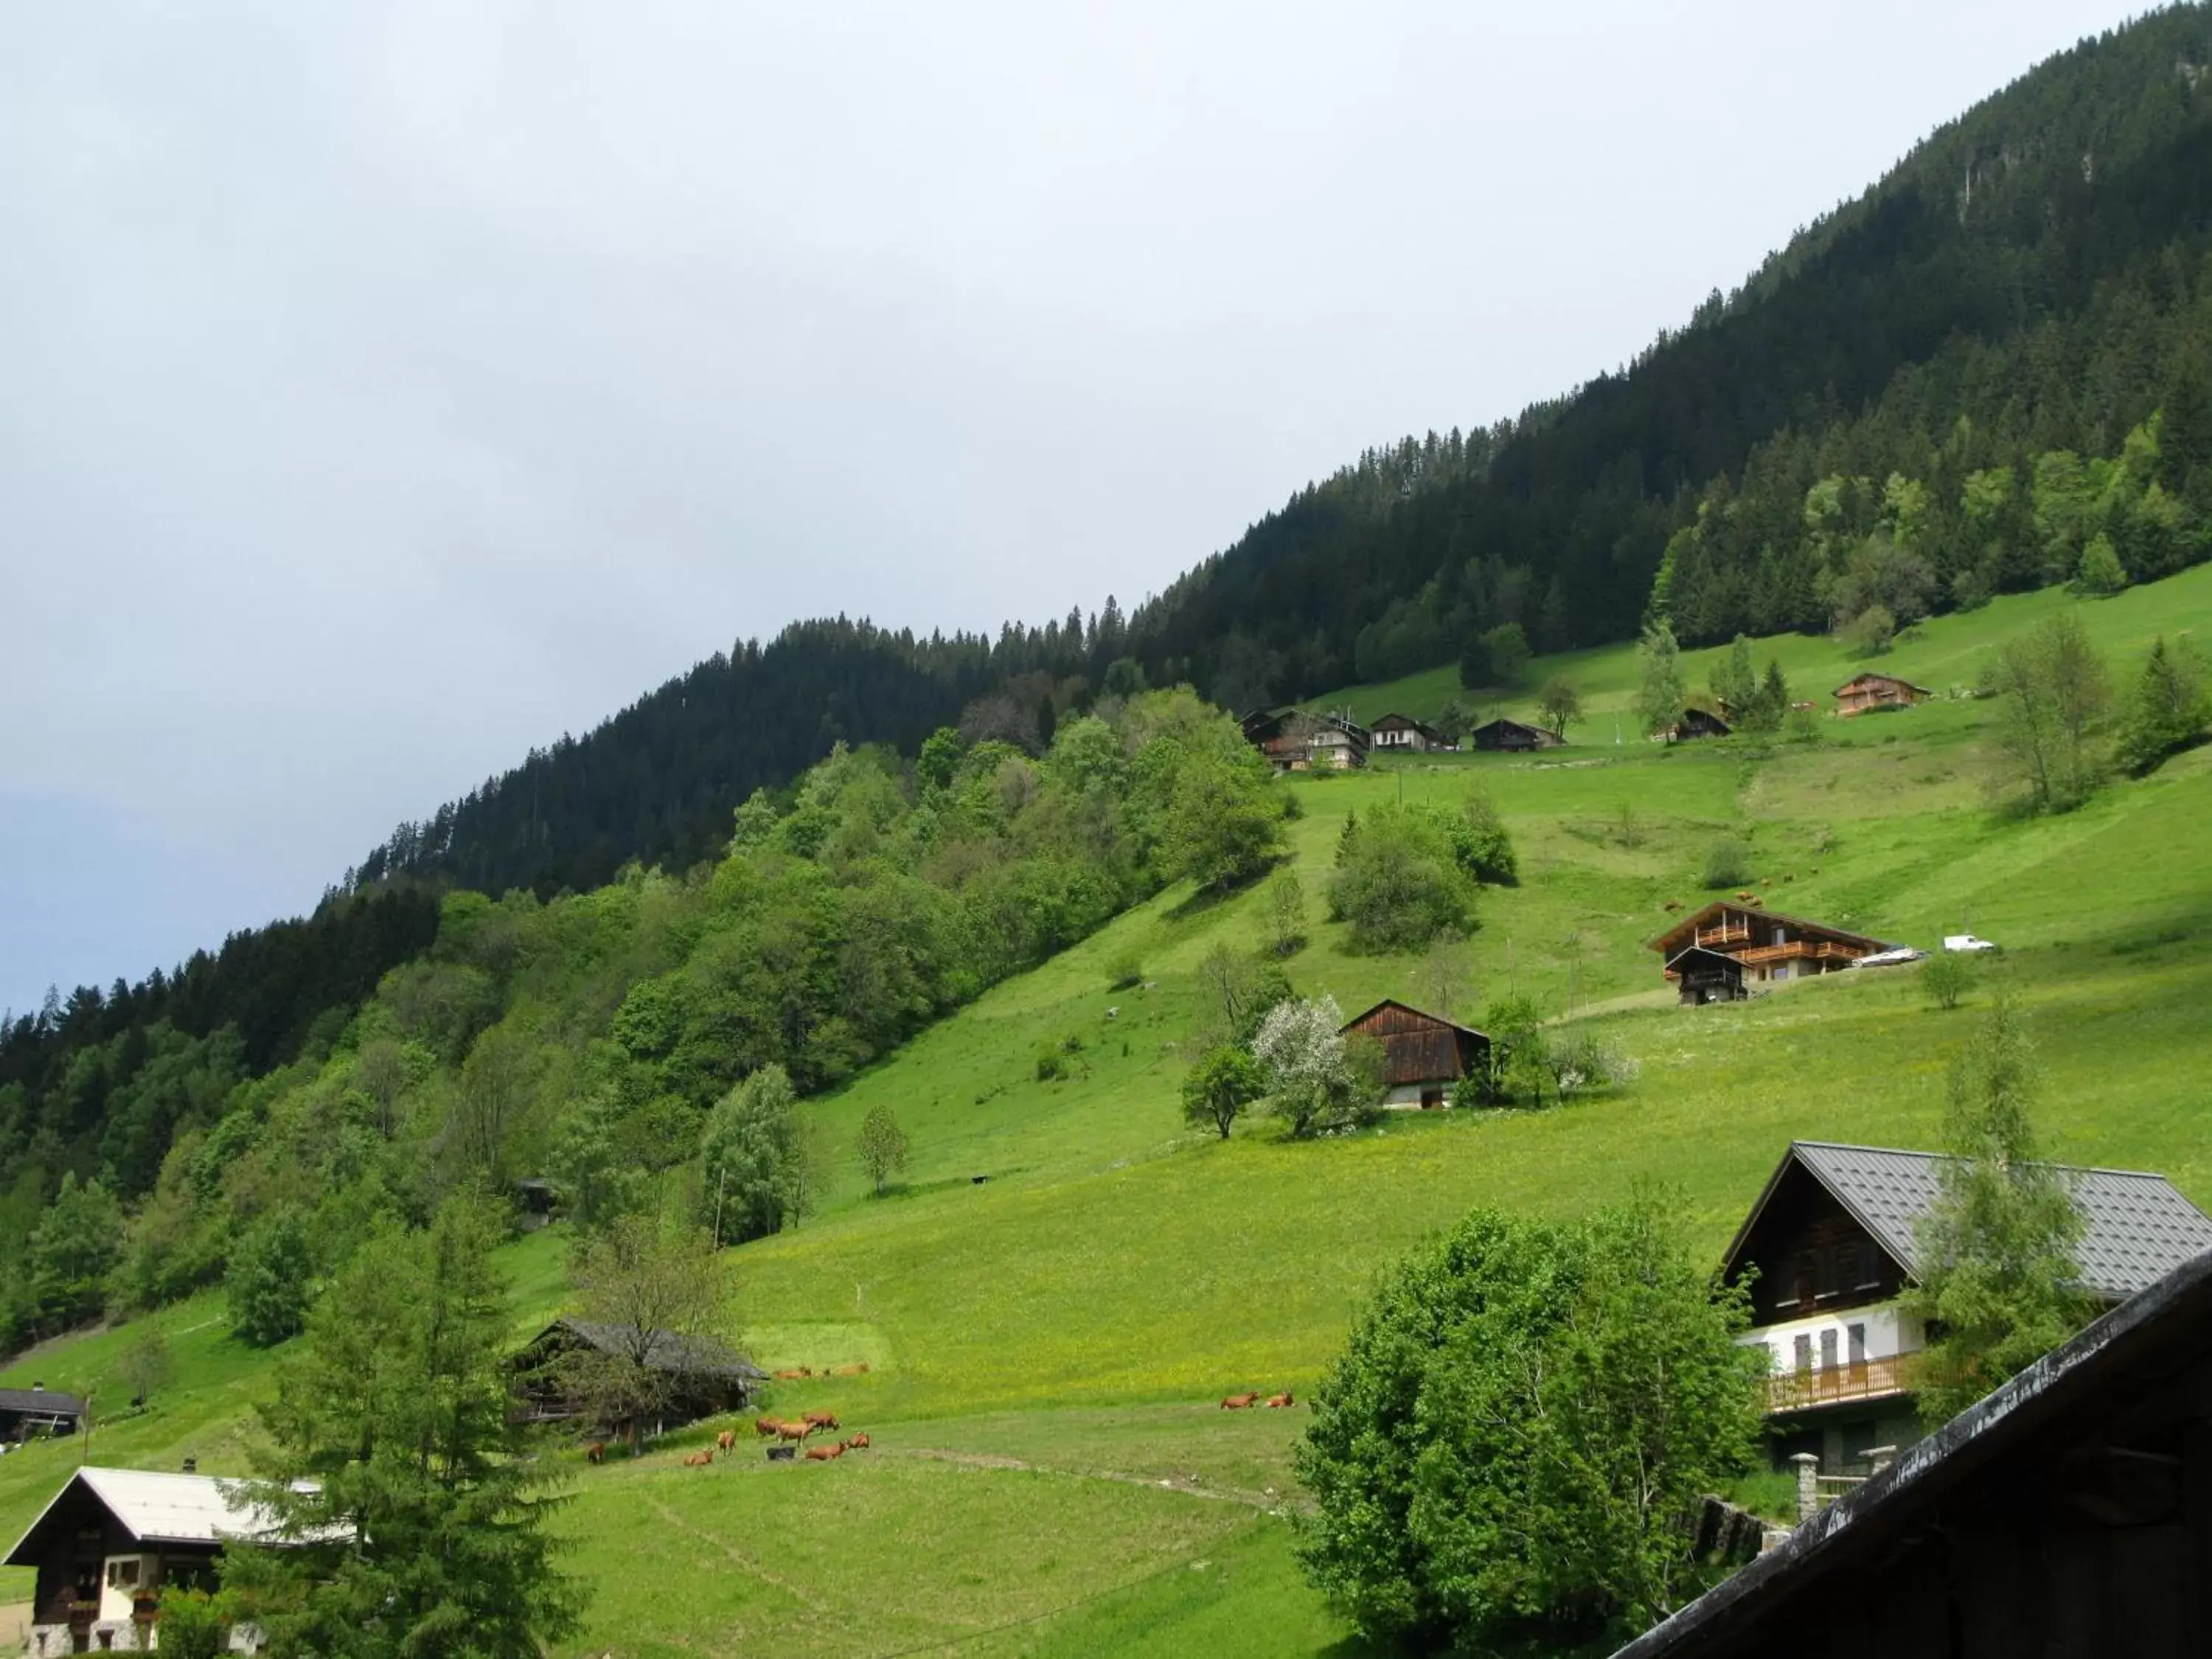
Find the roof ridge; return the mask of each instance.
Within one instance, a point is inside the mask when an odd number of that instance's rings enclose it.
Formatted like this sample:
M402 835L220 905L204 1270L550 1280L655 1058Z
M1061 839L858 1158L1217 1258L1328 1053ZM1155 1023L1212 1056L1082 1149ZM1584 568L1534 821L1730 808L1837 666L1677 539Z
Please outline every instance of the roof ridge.
M1948 1160L1960 1155L1949 1152L1879 1146L1868 1143L1850 1143L1814 1139L1796 1139L1790 1144L1794 1146L1819 1147L1844 1151L1876 1152L1933 1160ZM2032 1161L2042 1166L2076 1173L2108 1175L2157 1181L2171 1186L2172 1178L2160 1171L2066 1164L2045 1158Z

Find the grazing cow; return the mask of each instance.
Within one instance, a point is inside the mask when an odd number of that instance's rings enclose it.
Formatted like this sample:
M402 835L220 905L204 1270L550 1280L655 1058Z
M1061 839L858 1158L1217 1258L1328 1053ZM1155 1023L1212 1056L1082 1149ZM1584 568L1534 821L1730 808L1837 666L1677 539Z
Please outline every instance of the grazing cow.
M1260 1395L1255 1391L1224 1396L1220 1402L1220 1410L1239 1410L1251 1407L1260 1400Z
M773 1374L774 1379L780 1381L791 1381L805 1380L812 1374L806 1367L777 1369Z
M587 1462L593 1465L605 1464L607 1450L607 1443L602 1440L590 1443L586 1449Z
M815 1462L825 1462L832 1461L842 1455L844 1449L841 1443L831 1443L828 1444L807 1448L805 1454L806 1460Z
M858 1431L843 1443L845 1449L851 1450L865 1449L869 1448L871 1444L870 1437L866 1431Z
M1665 911L1669 913L1677 912L1684 908L1682 902L1677 901L1668 901L1662 907Z
M1295 1402L1291 1391L1285 1391L1268 1396L1264 1403L1270 1408L1282 1408L1292 1407Z
M714 1460L714 1449L708 1448L684 1457L684 1465L688 1468L702 1468L710 1466Z
M814 1432L816 1425L806 1422L781 1421L777 1424L776 1431L779 1439L802 1443Z
M811 1411L803 1413L803 1420L819 1430L836 1431L842 1426L835 1413L828 1411Z
M831 1374L839 1376L854 1376L868 1374L870 1367L865 1361L834 1368Z
M766 1416L757 1418L754 1426L757 1436L763 1439L774 1437L777 1433L779 1426L778 1420Z
M720 1432L717 1436L715 1445L717 1450L726 1453L732 1451L736 1445L737 1437L733 1431L726 1430Z
M1748 890L1738 890L1735 894L1735 897L1741 902L1747 902L1753 896Z

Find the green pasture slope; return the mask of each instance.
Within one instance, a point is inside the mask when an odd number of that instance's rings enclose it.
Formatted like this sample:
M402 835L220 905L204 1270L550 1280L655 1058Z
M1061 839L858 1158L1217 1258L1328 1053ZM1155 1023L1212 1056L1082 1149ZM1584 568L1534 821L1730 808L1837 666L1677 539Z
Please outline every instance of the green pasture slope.
M1519 845L1522 884L1486 892L1460 1013L1510 988L1604 1030L1642 1062L1639 1079L1615 1093L1545 1110L1402 1117L1357 1137L1292 1146L1258 1125L1224 1144L1182 1127L1175 1100L1205 950L1262 938L1264 898L1249 891L1212 904L1172 891L937 1027L811 1109L828 1145L843 1148L872 1106L891 1105L914 1139L903 1187L878 1201L844 1163L803 1228L731 1253L734 1297L758 1358L771 1366L869 1361L866 1377L778 1387L769 1410L830 1406L876 1443L831 1467L679 1466L709 1425L628 1464L582 1468L560 1522L597 1595L576 1654L1346 1654L1347 1632L1298 1581L1289 1551L1287 1452L1302 1413L1214 1410L1228 1389L1311 1386L1378 1267L1478 1202L1559 1213L1622 1197L1644 1176L1680 1187L1702 1239L1716 1251L1791 1137L1929 1145L1948 1061L1984 992L1956 1013L1931 1011L1908 969L1807 981L1738 1007L1673 1007L1646 945L1723 831L1749 838L1771 904L1923 946L1965 927L2006 945L2001 971L2028 1010L2049 1081L2044 1121L2064 1158L2160 1170L2212 1204L2212 1147L2198 1061L2212 987L2212 750L2198 750L2058 820L2014 822L1990 811L1978 747L1990 705L1948 697L1904 714L1822 725L1816 744L1614 744L1610 712L1633 694L1634 653L1617 648L1541 664L1576 678L1595 713L1561 751L1380 764L1366 776L1297 779L1293 861L1310 885L1312 943L1288 964L1298 989L1334 994L1349 1014L1383 994L1435 1000L1421 961L1349 956L1318 894L1346 810L1488 790ZM2098 603L2033 595L1929 624L1880 665L1942 690L1968 684L1993 642L2060 605L2075 605L2124 682L2154 631L2212 633L2212 568ZM219 1305L204 1298L173 1310L180 1379L151 1413L102 1430L94 1455L162 1466L191 1449L205 1468L235 1467L265 1363L223 1335ZM55 1447L0 1462L0 1533L27 1519L68 1455ZM56 1346L3 1379L97 1384L121 1340L112 1334ZM1801 693L1823 694L1856 666L1826 641L1769 641ZM559 1299L559 1228L512 1249L533 1316ZM1424 714L1449 695L1449 671L1330 700ZM1038 1082L1036 1049L1073 1041L1073 1077Z

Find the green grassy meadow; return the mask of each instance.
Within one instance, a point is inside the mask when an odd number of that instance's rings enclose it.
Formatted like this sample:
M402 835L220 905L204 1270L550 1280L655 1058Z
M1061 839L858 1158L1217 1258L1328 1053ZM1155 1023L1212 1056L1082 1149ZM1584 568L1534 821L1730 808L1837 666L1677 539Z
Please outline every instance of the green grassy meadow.
M2212 750L2197 750L2060 818L2021 822L1991 811L1979 749L1990 705L1948 696L1908 713L1821 725L1815 743L1615 744L1611 714L1633 695L1634 652L1623 647L1537 664L1577 680L1593 711L1568 747L1536 756L1392 759L1358 776L1296 778L1292 856L1308 886L1311 942L1286 965L1300 992L1334 994L1349 1015L1383 995L1440 1001L1427 959L1350 955L1319 894L1346 810L1488 790L1516 840L1521 884L1489 890L1450 1009L1466 1018L1508 989L1603 1029L1640 1061L1639 1078L1614 1092L1540 1110L1395 1116L1376 1131L1296 1145L1254 1123L1225 1144L1182 1127L1176 1094L1197 1007L1196 964L1217 939L1257 948L1267 924L1259 891L1206 903L1172 890L947 1020L808 1110L841 1154L872 1107L890 1105L911 1135L915 1158L898 1189L878 1200L842 1155L804 1226L730 1253L735 1306L763 1365L871 1364L868 1376L776 1386L769 1410L829 1406L876 1443L830 1467L767 1466L754 1450L703 1471L679 1464L719 1424L672 1436L635 1461L575 1472L561 1526L596 1597L576 1654L1342 1654L1349 1633L1299 1581L1289 1549L1297 1411L1220 1413L1227 1390L1311 1387L1378 1267L1477 1203L1560 1213L1621 1198L1644 1176L1681 1188L1701 1239L1717 1252L1792 1137L1929 1145L1949 1062L1989 985L1949 1014L1932 1009L1910 968L1832 976L1730 1007L1677 1009L1645 942L1687 901L1716 836L1748 838L1768 904L1923 947L1966 927L2007 947L1993 965L2027 1009L2047 1076L2045 1131L2066 1160L2165 1170L2197 1200L2212 1205L2212 1115L2198 1062L2212 983ZM230 1338L216 1297L167 1310L179 1376L149 1412L103 1425L90 1448L95 1461L239 1468L267 1359ZM1995 642L2058 606L2075 605L2124 685L2154 632L2212 629L2212 568L2100 603L2034 594L1925 625L1878 665L1943 691L1966 685ZM123 1393L106 1380L124 1334L106 1332L32 1354L0 1378ZM79 1455L73 1444L0 1459L0 1533L25 1524ZM523 1328L560 1304L562 1228L510 1247ZM1826 640L1770 642L1801 696L1841 683L1857 666ZM1321 701L1425 714L1456 690L1445 670ZM1071 1078L1036 1079L1039 1044L1073 1041ZM1111 989L1116 967L1133 959L1142 982Z

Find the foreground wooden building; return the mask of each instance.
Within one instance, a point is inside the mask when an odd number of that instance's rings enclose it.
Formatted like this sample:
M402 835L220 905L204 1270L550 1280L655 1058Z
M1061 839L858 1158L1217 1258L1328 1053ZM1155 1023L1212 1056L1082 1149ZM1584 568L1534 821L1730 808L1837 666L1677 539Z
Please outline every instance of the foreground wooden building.
M1784 1542L1626 1647L1614 1659L2022 1659L2026 1655L2085 1659L2196 1659L2212 1651L2212 1254L2200 1254L2154 1282L1798 1528Z
M1757 988L1850 968L1859 959L1897 947L1870 936L1766 909L1747 901L1717 901L1690 915L1648 943L1662 957L1664 976L1679 989L1683 1005L1738 999Z
M1905 708L1929 699L1934 695L1930 690L1895 677L1869 672L1858 675L1833 691L1838 717L1853 717L1865 713Z
M1866 1474L1874 1449L1902 1447L1920 1438L1914 1395L1927 1334L1899 1301L1921 1269L1918 1229L1938 1200L1944 1159L1940 1154L1806 1140L1791 1144L1732 1242L1722 1262L1726 1281L1750 1283L1754 1327L1742 1340L1768 1350L1770 1448L1778 1468L1799 1453L1815 1455L1825 1475ZM2075 1254L2086 1291L2108 1306L2143 1290L2212 1245L2212 1220L2158 1174L2063 1166L2060 1170L2087 1227Z
M193 1474L87 1467L76 1471L0 1564L34 1572L28 1650L33 1659L94 1651L143 1650L155 1646L158 1600L163 1585L213 1589L216 1564L227 1543L240 1541L281 1545L270 1516L244 1496L239 1484ZM229 1646L234 1651L254 1652L260 1637L251 1625L233 1627Z
M1461 1079L1477 1074L1486 1062L1491 1040L1483 1032L1392 1000L1384 1000L1346 1023L1340 1030L1345 1037L1363 1036L1376 1040L1384 1053L1387 1107L1437 1109L1447 1105L1451 1091Z

